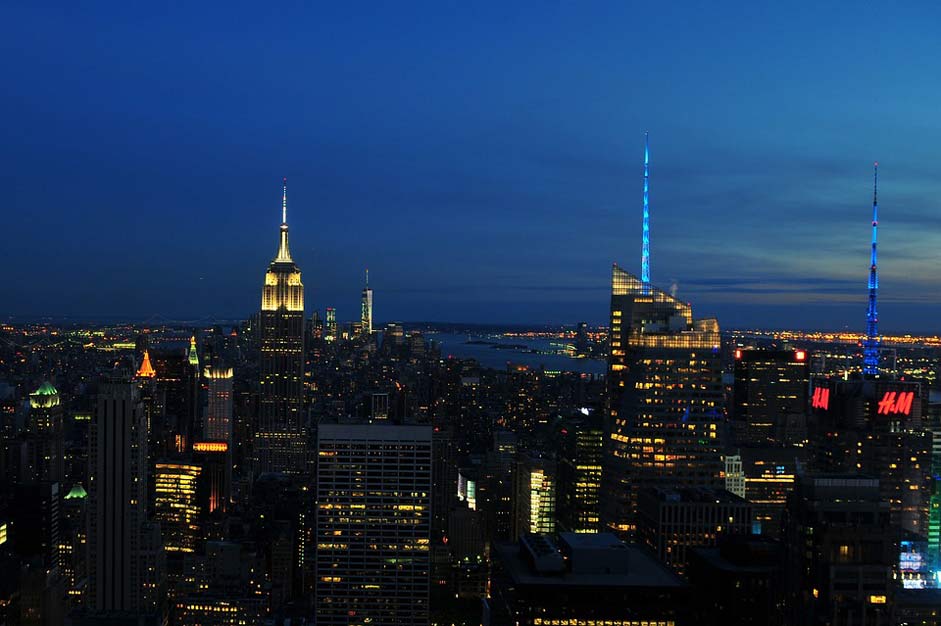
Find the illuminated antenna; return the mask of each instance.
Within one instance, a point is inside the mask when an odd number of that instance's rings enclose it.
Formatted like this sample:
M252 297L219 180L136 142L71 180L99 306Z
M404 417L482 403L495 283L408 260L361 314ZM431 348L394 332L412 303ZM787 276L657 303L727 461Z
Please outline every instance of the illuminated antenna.
M643 195L643 220L642 243L642 271L641 276L644 294L649 293L650 279L650 263L649 240L649 133L645 132L644 178Z
M365 270L365 286L368 290L369 284L369 271L367 267Z
M878 202L877 197L878 169L878 162L874 163L872 225L871 262L869 280L869 298L867 316L867 336L864 343L863 360L863 372L867 375L877 375L879 363L879 349L877 299L878 286L877 257Z
M278 251L275 262L292 262L288 241L288 227L286 218L287 208L286 176L283 180L282 203L282 222L280 226L280 242Z
M286 224L287 222L286 218L287 208L286 179L286 176L283 179L283 185L282 208L282 224Z

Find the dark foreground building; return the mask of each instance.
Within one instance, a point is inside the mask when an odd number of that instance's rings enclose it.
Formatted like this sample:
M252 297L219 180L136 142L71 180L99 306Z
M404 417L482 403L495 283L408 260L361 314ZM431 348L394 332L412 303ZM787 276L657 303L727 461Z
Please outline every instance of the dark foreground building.
M490 599L486 600L483 623L488 626L591 626L601 624L624 626L677 626L694 623L686 619L690 595L687 585L643 548L625 543L608 533L592 534L561 533L558 545L546 535L524 535L517 544L496 544L493 551L494 560Z
M785 553L785 587L790 623L805 626L832 624L851 626L865 626L888 623L895 584L892 578L892 565L898 555L897 534L889 521L889 505L881 500L879 480L857 475L823 475L800 478L786 508L783 538Z
M716 626L732 624L739 626L780 626L783 622L781 584L782 569L781 565L782 551L780 544L766 537L756 536L731 536L725 538L715 547L698 547L689 550L687 572L689 580L695 591L696 623L702 626Z

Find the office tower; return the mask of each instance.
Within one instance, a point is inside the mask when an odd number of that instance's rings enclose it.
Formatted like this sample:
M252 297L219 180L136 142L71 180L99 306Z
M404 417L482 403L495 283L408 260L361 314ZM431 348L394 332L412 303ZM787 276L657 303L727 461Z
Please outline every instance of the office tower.
M735 378L731 421L733 439L737 445L785 445L802 444L806 436L806 414L808 403L807 391L809 387L809 356L806 350L746 350L736 349L734 355L734 374Z
M377 421L381 421L389 419L390 403L388 393L373 393L371 396L370 419Z
M448 515L452 505L456 500L458 489L458 474L454 433L450 427L444 427L434 426L433 431L433 469L434 483L432 489L432 538L435 543L440 542L445 535L448 527Z
M58 482L43 481L14 484L10 491L11 501L9 516L15 550L24 561L34 561L46 571L58 570L61 521L61 495Z
M162 461L156 463L154 471L155 475L155 492L154 517L160 522L165 550L169 552L181 552L190 553L194 551L200 535L199 517L200 513L197 501L197 481L201 472L201 466L191 463Z
M418 625L428 623L432 432L431 427L390 424L352 425L320 424L318 435L317 506L316 529L316 619L318 625L330 626L335 624Z
M280 244L275 259L270 263L263 288L260 319L260 382L258 423L254 437L256 461L256 473L272 471L299 474L306 472L306 425L304 415L304 292L300 271L291 256L288 240L286 185L285 179L282 200L282 222L280 228Z
M30 408L27 426L28 448L30 452L29 464L31 468L32 480L43 481L61 481L64 477L64 444L63 409L58 391L48 382L44 382L37 390L30 394L29 399Z
M411 331L407 338L408 358L420 360L425 357L427 350L427 344L422 334L417 331Z
M178 584L174 609L175 624L198 624L202 626L234 626L264 623L269 610L269 593L265 588L265 569L263 555L249 543L242 544L218 541L207 541L204 546L195 553L184 557L184 574Z
M548 413L542 409L538 400L540 384L545 378L542 373L523 365L507 364L507 384L509 391L506 395L506 402L503 415L497 423L519 435L527 435L533 433L539 425L545 424L548 419Z
M490 597L485 600L484 621L488 626L627 625L675 626L685 624L691 597L689 586L649 554L647 550L622 542L610 533L584 534L562 533L558 544L546 535L525 535L516 543L499 543L493 547L494 558Z
M323 338L324 330L324 325L323 321L320 317L319 313L316 309L312 312L309 329L310 333L309 336L311 340L318 340ZM319 348L318 353L319 355Z
M479 599L486 597L489 568L488 550L484 535L484 517L482 511L471 509L465 506L457 506L450 511L448 517L447 547L448 553L448 575L444 578L451 584L443 590L432 588L463 599L476 599L479 607Z
M745 492L744 497L751 503L753 510L753 532L775 538L779 537L781 529L782 515L789 495L792 491L799 468L806 465L807 449L798 447L758 447L741 449L742 468L744 473Z
M725 483L724 488L728 491L740 497L745 498L746 490L746 480L743 467L742 458L740 454L730 454L725 456L725 474L724 479Z
M550 534L556 532L556 487L557 483L555 462L548 459L529 455L525 455L517 464L516 479L516 492L514 500L516 515L516 537L528 533L543 533Z
M96 410L89 435L88 542L88 608L96 614L129 613L139 615L158 613L162 582L161 549L158 528L146 522L146 428L137 385L130 379L117 373L100 384Z
M196 484L196 499L201 516L211 514L217 511L225 513L228 509L232 496L232 447L224 441L196 441L193 445L193 462L200 470Z
M367 268L366 273L365 287L362 292L361 313L361 317L362 333L371 334L373 329L372 325L373 317L373 291L369 286L369 272Z
M715 319L693 320L691 306L642 281L615 265L612 280L610 350L608 359L606 445L603 481L606 498L602 514L607 527L621 533L632 531L638 489L645 487L722 487L723 457L720 429L723 420L719 326Z
M324 337L326 341L336 341L338 338L338 334L335 308L327 306L325 316L325 328Z
M207 404L204 421L203 438L212 441L223 441L231 444L232 436L233 398L233 368L216 365L207 365L204 369L203 375L207 382Z
M744 499L723 489L694 488L676 489L646 488L639 493L636 533L639 541L646 543L655 551L660 559L681 573L685 572L687 561L687 550L693 546L715 546L720 536L750 534L752 519L751 505Z
M575 344L575 350L578 355L587 355L590 351L590 338L588 332L588 326L586 322L579 322L576 327Z
M700 626L724 626L730 624L741 626L779 626L783 625L781 588L782 578L782 544L765 537L736 535L725 537L714 547L693 547L687 553L687 574L695 595L694 605L697 613L694 623Z
M565 530L580 533L600 532L601 473L602 469L604 436L603 427L599 420L586 417L582 419L570 419L563 421L558 430L558 470L557 503L559 525Z
M141 403L148 435L148 463L150 467L159 456L169 454L171 449L167 443L166 420L165 410L166 404L165 389L157 384L157 373L151 361L149 350L145 347L143 351L141 363L136 373L136 378L140 389ZM148 484L148 492L152 493L152 484ZM140 342L146 346L148 342Z
M198 413L199 369L191 363L192 348L175 347L161 350L154 349L148 351L147 356L156 375L152 379L146 376L141 377L142 383L151 380L155 383L153 392L147 392L155 402L163 406L154 406L151 426L154 432L151 440L161 447L153 453L157 457L173 453L183 453L187 451L196 432Z
M802 477L797 483L786 508L783 540L785 553L785 586L788 623L807 625L836 624L851 626L888 623L894 585L892 579L895 539L889 520L888 505L881 501L878 479L849 474Z
M59 566L65 583L70 608L79 608L84 606L85 598L87 527L86 529L87 493L81 485L76 484L63 498L60 530L59 555Z
M381 349L384 354L391 356L398 357L403 355L405 348L405 333L404 328L401 324L395 323L388 323L383 333Z
M811 442L813 467L819 472L862 473L877 478L883 501L889 503L891 524L913 533L925 536L928 530L932 435L923 417L923 407L926 399L922 385L917 382L886 379L846 379L815 379L812 397Z

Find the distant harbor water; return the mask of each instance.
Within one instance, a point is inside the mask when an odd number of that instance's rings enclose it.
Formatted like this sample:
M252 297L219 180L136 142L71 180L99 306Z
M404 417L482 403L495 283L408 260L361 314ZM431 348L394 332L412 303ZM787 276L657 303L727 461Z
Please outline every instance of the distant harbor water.
M425 331L425 337L440 343L442 357L474 358L484 367L504 370L509 362L536 368L542 367L547 370L563 371L599 375L604 375L607 366L603 360L583 358L576 358L563 354L557 354L563 342L549 339L521 337L506 338L496 334L457 334Z

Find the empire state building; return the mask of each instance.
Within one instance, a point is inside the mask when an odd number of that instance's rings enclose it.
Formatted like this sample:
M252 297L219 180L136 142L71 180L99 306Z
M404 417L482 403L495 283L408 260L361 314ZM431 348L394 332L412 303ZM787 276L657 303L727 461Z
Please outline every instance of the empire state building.
M306 425L304 417L304 292L300 271L290 255L288 238L286 184L285 178L283 190L279 248L265 275L260 314L260 380L259 411L254 438L254 450L257 472L280 472L296 474L305 472L307 454Z

